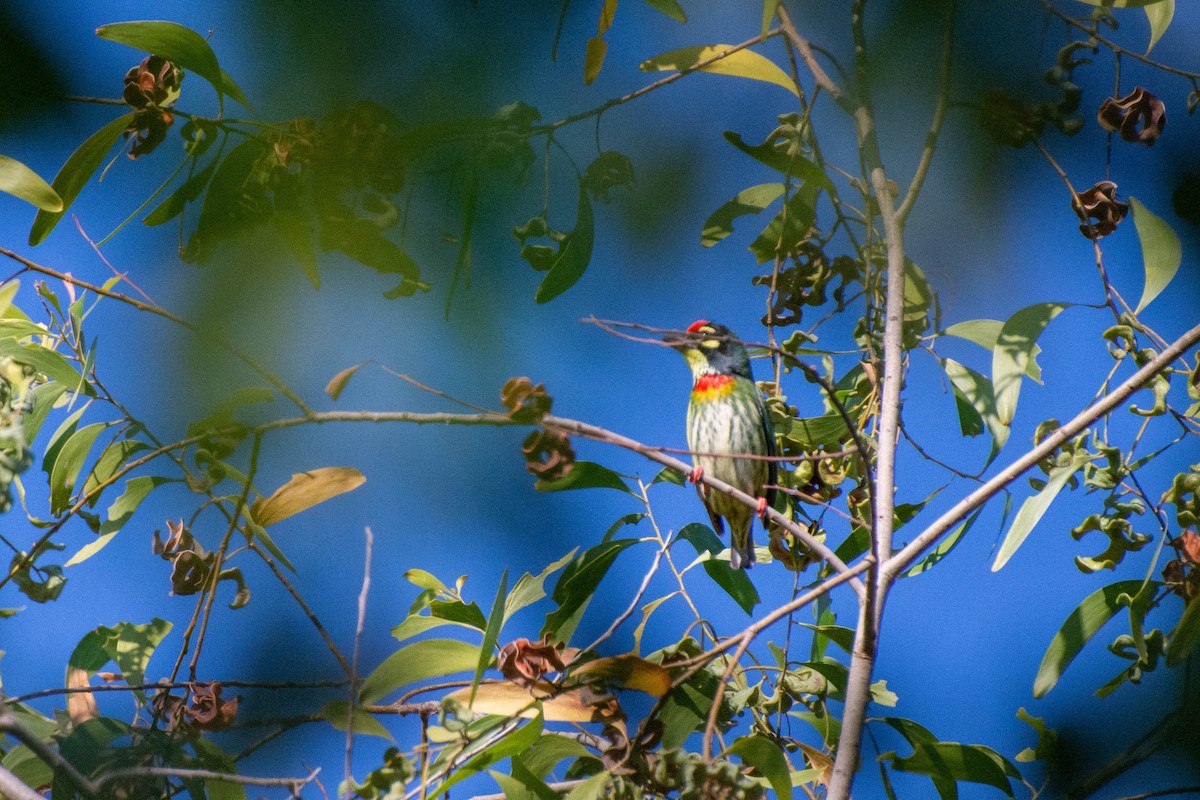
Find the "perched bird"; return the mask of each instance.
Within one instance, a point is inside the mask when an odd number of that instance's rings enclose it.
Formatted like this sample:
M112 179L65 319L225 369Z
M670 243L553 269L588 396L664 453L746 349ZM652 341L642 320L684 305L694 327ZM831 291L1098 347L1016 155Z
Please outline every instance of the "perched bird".
M695 466L691 479L696 482L705 473L759 499L758 516L762 515L775 498L774 486L777 481L777 462L762 459L732 458L728 456L743 454L774 456L776 452L774 433L759 391L753 380L748 352L727 327L700 319L688 327L685 334L668 334L664 341L682 354L692 371L694 381L687 414L687 438ZM718 535L723 533L722 517L729 524L731 535L731 566L736 569L749 568L755 560L751 531L755 510L721 492L701 492L713 526Z

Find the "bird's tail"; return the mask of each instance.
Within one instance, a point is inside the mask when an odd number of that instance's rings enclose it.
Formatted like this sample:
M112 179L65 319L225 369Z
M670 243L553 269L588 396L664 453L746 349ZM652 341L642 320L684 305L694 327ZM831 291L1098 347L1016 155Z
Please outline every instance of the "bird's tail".
M755 562L755 551L753 542L749 529L743 534L732 533L731 542L730 564L733 569L749 569Z

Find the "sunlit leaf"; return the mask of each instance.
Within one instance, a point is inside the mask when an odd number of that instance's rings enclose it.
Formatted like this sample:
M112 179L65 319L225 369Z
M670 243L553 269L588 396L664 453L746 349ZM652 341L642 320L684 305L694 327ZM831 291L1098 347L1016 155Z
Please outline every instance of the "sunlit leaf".
M147 444L138 440L120 439L110 443L97 459L89 472L82 490L84 494L89 496L88 505L94 507L100 496L98 490L101 484L105 484L132 456L153 449Z
M1004 537L992 567L993 572L1002 568L1030 534L1061 490L1075 473L1096 456L1084 450L1076 453L1069 463L1052 469L1042 489L1032 497L1026 498Z
M988 319L978 319L967 321L950 326L941 331L941 335L949 335L968 340L977 344L991 352L995 349L1004 325L1003 321ZM1034 344L1027 362L1025 374L1035 381L1041 382L1040 368L1035 359L1041 352L1041 348Z
M789 800L793 797L790 766L784 752L778 744L762 735L742 736L733 742L727 750L728 754L740 756L744 764L752 767L769 782L779 800Z
M77 390L85 394L94 394L94 390L82 378L77 369L60 354L54 351L37 344L21 345L12 339L1 339L0 344L0 358L7 357L18 363L26 364L51 380L63 384L66 389Z
M348 467L326 467L292 475L291 479L267 498L258 498L251 507L251 515L260 526L267 527L338 495L351 491L364 483L367 479L357 469Z
M1046 725L1044 718L1035 717L1028 713L1022 706L1015 715L1021 720L1025 722L1033 728L1037 735L1037 745L1033 748L1027 748L1016 755L1015 760L1019 762L1029 762L1040 760L1048 762L1057 755L1057 733Z
M1085 645L1122 607L1118 600L1122 595L1133 596L1142 588L1143 580L1127 580L1111 584L1095 591L1082 601L1069 615L1052 640L1040 664L1033 688L1034 697L1042 697L1054 687L1067 667Z
M1159 0L1159 2L1152 3L1144 7L1150 27L1150 39L1146 51L1147 56L1168 28L1173 18L1175 10L1175 0Z
M333 400L338 400L349 381L359 370L371 362L361 362L338 372L325 386L325 392Z
M451 693L446 699L455 701L477 713L535 718L540 710L546 721L581 722L600 721L611 718L612 710L608 704L608 696L598 694L585 686L562 690L547 682L541 682L531 688L505 681L483 683L476 689L474 699L468 704L470 693L469 687Z
M741 216L759 213L782 195L785 187L780 183L769 183L754 186L743 190L712 213L704 224L701 235L701 244L705 247L710 247L723 239L733 232L733 224L735 219Z
M5 192L29 203L42 210L49 212L61 212L63 208L63 201L51 186L26 165L14 159L0 155L0 192Z
M996 346L993 352L992 381L996 399L997 413L1002 424L1010 425L1014 417L1023 374L1028 370L1028 363L1033 357L1036 341L1050 321L1071 304L1050 302L1032 305L1017 312L1004 323Z
M700 68L701 71L767 82L784 88L798 96L799 92L790 77L771 60L749 49L743 49ZM683 70L690 69L699 63L732 50L733 45L709 45L688 47L670 51L640 63L641 71Z
M484 673L493 658L493 652L505 619L505 606L507 587L507 567L502 574L492 608L488 618L479 656L471 686L472 697L477 689Z
M396 689L430 678L474 670L480 658L480 646L459 641L443 639L431 639L416 642L402 647L382 662L365 680L360 691L360 701L365 704L374 703Z
M616 684L622 688L638 690L656 697L661 697L669 691L671 683L670 673L661 666L632 654L627 654L619 656L598 658L571 669L571 678L576 679L593 680L598 679L607 683Z
M607 488L620 490L636 496L619 474L597 463L584 461L576 461L569 472L564 476L553 481L539 480L533 485L538 492L552 492L590 488Z
M31 443L35 440L50 411L62 395L70 388L62 383L55 381L42 384L34 388L28 396L31 401L31 410L27 413L22 415L25 442Z
M557 582L551 596L557 606L556 610L547 615L541 631L542 635L549 635L554 641L567 642L570 636L591 599L596 588L620 553L638 542L635 538L607 541L588 549L578 556L567 566Z
M979 373L951 359L942 359L943 367L952 384L962 432L964 436L975 435L985 427L994 441L987 462L992 461L1006 442L1011 429L999 419L991 381Z
M1163 291L1174 277L1182 261L1182 250L1179 238L1166 222L1146 209L1136 198L1130 197L1129 201L1142 250L1145 274L1144 290L1134 313L1139 313Z
M805 183L814 185L832 193L836 193L836 188L828 176L814 163L795 150L793 146L781 148L778 142L769 137L760 144L752 145L746 143L738 133L731 131L724 131L724 138L744 153L786 175L799 179Z
M137 624L123 622L111 627L99 626L84 636L73 651L68 661L68 670L76 668L92 675L111 660L120 668L129 684L134 685L143 683L145 668L153 652L173 627L172 623L155 617L150 624Z
M134 113L129 113L111 121L84 141L71 155L53 180L52 187L62 201L61 211L40 210L35 217L28 240L31 247L40 244L55 227L99 166L113 145L134 119Z
M57 515L69 506L77 479L91 448L100 434L113 424L100 422L86 426L72 433L59 450L50 471L51 513Z
M892 768L900 771L951 778L955 780L984 784L998 789L1011 799L1013 794L1010 778L1022 779L1019 771L1005 758L994 750L985 746L936 741L915 746L912 756L892 758Z
M504 606L504 621L506 622L517 612L537 602L546 596L544 588L545 580L572 560L577 552L577 547L561 558L548 565L536 576L526 573L519 578L506 598Z
M592 209L585 182L580 177L578 189L578 208L575 228L562 240L557 256L550 266L548 272L535 293L535 301L540 304L548 302L562 294L579 280L586 270L590 261L594 242L594 221Z
M568 758L577 758L588 755L590 751L577 740L569 736L545 732L519 759L532 774L544 779L559 762Z
M318 716L328 722L337 730L344 732L350 727L355 734L371 735L394 742L394 737L374 716L361 708L355 707L351 715L348 700L335 700L327 703L317 712Z

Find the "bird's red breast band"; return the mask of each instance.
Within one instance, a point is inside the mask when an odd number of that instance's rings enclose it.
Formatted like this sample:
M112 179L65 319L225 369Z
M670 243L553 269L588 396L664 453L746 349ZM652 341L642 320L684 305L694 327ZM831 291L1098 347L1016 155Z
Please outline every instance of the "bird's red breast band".
M732 392L737 378L732 375L712 373L707 373L698 377L692 390L692 399L698 401L706 401L724 397Z
M705 326L709 324L708 320L698 320L691 324L686 330L687 333L698 333L700 328Z

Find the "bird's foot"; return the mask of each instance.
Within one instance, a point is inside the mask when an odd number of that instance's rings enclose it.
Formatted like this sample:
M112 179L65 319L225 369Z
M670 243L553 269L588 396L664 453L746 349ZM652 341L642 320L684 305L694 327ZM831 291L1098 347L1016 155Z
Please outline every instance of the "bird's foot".
M695 466L693 470L687 479L689 482L699 484L704 474L704 468L701 466Z
M768 505L767 499L764 497L759 497L757 507L756 513L760 521L765 522Z

